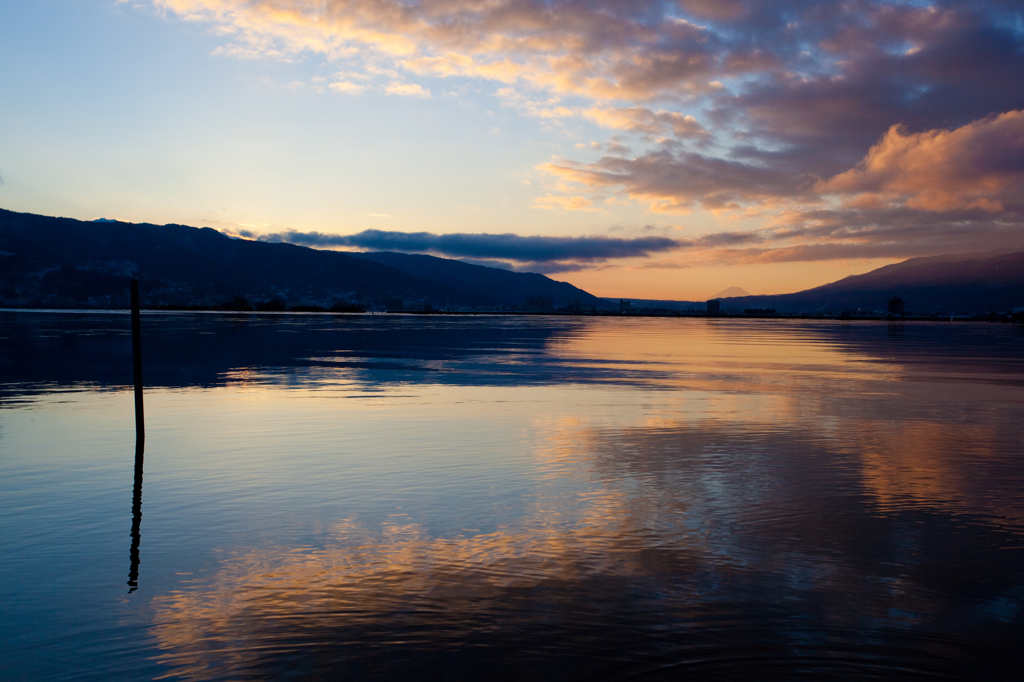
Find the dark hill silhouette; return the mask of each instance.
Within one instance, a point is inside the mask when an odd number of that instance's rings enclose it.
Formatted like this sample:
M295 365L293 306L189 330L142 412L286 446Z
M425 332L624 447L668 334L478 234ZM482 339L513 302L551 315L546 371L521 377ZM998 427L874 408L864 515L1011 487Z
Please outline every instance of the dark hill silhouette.
M90 222L0 210L0 305L62 307L124 307L126 278L140 278L144 305L216 307L239 295L254 300L278 299L289 304L329 306L334 302L371 298L382 304L386 299L425 300L437 306L522 306L530 295L546 296L563 306L574 296L591 303L601 301L581 289L535 274L516 273L432 257L395 254L357 254L317 250L300 246L233 239L209 228L102 221Z
M573 298L579 298L579 302L600 307L611 307L607 302L569 284L555 281L538 273L519 273L426 255L408 254L393 252L368 252L364 253L350 253L353 257L367 260L391 267L424 280L457 287L469 305L478 306L494 305L487 302L494 299L495 289L499 289L508 300L522 302L533 296L545 296L551 298L555 305L564 306Z
M889 298L897 296L906 301L907 311L921 313L973 314L995 311L1007 312L1015 307L1024 306L1024 251L1003 251L915 258L896 264L886 266L864 274L847 277L839 281L797 293L773 296L749 296L722 299L723 309L773 308L780 312L823 312L860 309L866 312L886 312Z
M600 308L617 307L617 302L598 298L571 285L534 273L519 273L430 256L389 252L361 253L322 251L300 246L233 239L209 228L102 221L88 222L0 210L0 307L123 307L127 305L126 279L139 278L145 305L220 307L241 295L253 302L277 299L280 304L328 307L335 303L372 298L377 305L389 300L426 301L434 307L523 307L531 300L549 300L557 308L576 301ZM722 299L723 311L772 308L780 312L835 312L860 309L864 312L886 312L889 298L901 296L910 312L960 314L1003 312L1024 305L1024 251L996 252L916 258L801 292L772 296L747 296ZM675 307L693 307L685 301Z

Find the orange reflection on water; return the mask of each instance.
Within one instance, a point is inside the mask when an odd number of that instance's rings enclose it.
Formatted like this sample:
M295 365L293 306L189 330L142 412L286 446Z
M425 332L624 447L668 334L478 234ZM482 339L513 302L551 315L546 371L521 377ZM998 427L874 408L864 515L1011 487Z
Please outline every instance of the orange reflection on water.
M997 515L1007 522L1024 525L1024 501L1018 496L1006 495L998 473L989 469L996 452L995 444L1000 442L998 425L980 424L955 424L918 421L902 423L877 421L850 425L863 431L861 459L863 483L883 508L898 508L913 504L977 514Z
M213 670L254 668L268 651L308 647L320 643L341 649L376 631L397 626L393 636L427 637L433 641L466 639L479 624L478 619L495 616L496 609L515 610L517 601L530 602L532 590L547 588L545 601L554 612L572 608L575 597L567 587L594 577L647 575L654 579L657 567L643 560L643 540L631 526L622 495L606 491L588 496L585 513L571 520L560 518L559 510L539 506L515 528L471 537L431 538L418 524L385 522L376 534L350 521L338 523L326 548L314 551L286 548L253 549L226 561L210 581L154 599L156 614L152 631L164 653L160 660L172 667L174 676L198 680L207 679Z
M898 378L899 364L880 362L877 356L842 346L813 332L813 328L795 329L787 323L761 323L752 334L751 323L708 321L681 318L658 320L598 320L574 334L562 337L552 344L552 352L567 359L584 362L594 360L589 366L598 369L609 364L619 370L662 371L653 382L668 387L715 390L744 389L761 390L774 384L794 386L803 378L812 376L818 381L892 380Z

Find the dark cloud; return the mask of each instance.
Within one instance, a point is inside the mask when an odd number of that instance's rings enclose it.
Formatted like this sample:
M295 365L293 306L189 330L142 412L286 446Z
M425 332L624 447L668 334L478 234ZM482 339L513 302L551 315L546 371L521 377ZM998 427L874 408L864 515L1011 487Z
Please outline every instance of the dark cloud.
M722 262L784 262L832 260L858 258L902 258L993 249L1008 249L1024 251L1024 231L1020 227L1024 219L1024 211L1017 209L996 215L979 208L964 208L943 212L926 212L902 206L869 209L847 208L798 211L787 214L782 224L754 233L749 243L722 244L723 248L714 253ZM715 235L709 235L700 246L713 247Z
M634 198L649 201L655 211L685 210L698 204L709 209L738 207L738 203L776 197L793 197L810 190L815 178L801 176L795 172L765 164L747 163L690 152L675 152L669 149L659 149L631 158L608 156L590 164L561 160L541 166L548 172L592 189L618 187Z
M568 271L574 264L602 262L611 259L645 257L686 246L688 242L662 237L644 237L629 239L596 236L576 237L523 236L512 234L436 234L424 232L410 233L376 230L367 230L353 235L335 235L312 232L291 231L263 236L260 240L316 247L347 247L378 251L394 251L410 253L434 253L455 258L497 260L559 267L558 271Z
M591 270L596 266L591 262L551 261L535 262L514 262L492 259L459 258L459 261L470 264L503 269L514 272L527 273L535 273L547 275Z
M988 116L1024 109L1024 5L994 2L939 2L933 6L865 0L839 3L790 1L724 2L680 0L680 8L705 24L715 53L713 78L740 72L748 75L742 82L712 94L702 129L717 134L720 147L716 154L701 154L669 144L628 157L607 157L591 164L560 160L543 168L592 190L617 189L651 205L652 210L681 211L698 206L718 211L785 200L818 201L815 183L853 169L895 124L908 134L961 128ZM650 134L656 121L641 108L603 110L606 123ZM972 165L987 164L976 156L992 152L994 165L1007 156L997 148L987 148L976 153ZM917 199L923 207L944 205Z
M958 127L987 116L1024 107L1024 38L1006 28L978 25L976 18L956 15L943 20L943 28L917 39L907 30L905 51L895 55L881 48L856 56L837 73L811 75L791 72L771 74L735 97L718 98L713 116L720 121L733 121L747 128L748 134L764 148L774 148L782 142L795 160L800 155L806 172L829 176L849 167L894 124L903 124L912 132Z
M528 272L546 275L560 274L583 271L585 270L592 271L601 267L591 262L550 261L548 262L538 262L521 264L512 269L517 272Z
M763 234L756 232L721 232L707 235L696 241L701 246L710 248L727 246L731 247L737 245L763 242L767 239Z

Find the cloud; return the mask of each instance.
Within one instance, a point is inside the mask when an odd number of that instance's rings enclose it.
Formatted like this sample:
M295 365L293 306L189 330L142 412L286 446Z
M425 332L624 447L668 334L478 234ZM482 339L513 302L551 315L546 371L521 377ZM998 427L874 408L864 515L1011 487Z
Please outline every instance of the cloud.
M247 57L320 53L337 60L361 57L368 62L386 60L408 72L443 77L461 76L510 83L524 82L541 89L605 99L651 97L680 87L697 93L710 87L708 75L718 70L713 37L707 28L681 19L661 3L645 0L625 4L616 0L597 0L587 3L559 0L548 3L525 3L518 0L499 0L483 3L472 0L385 2L378 0L325 0L318 2L267 0L152 0L158 9L186 20L212 23L228 41L218 54Z
M581 196L559 196L548 194L544 196L535 198L531 207L549 210L591 211L592 212L602 210L591 206L593 202Z
M357 95L362 93L366 89L366 85L354 83L350 81L337 81L329 84L328 87L333 91L343 94Z
M927 212L903 206L883 206L876 208L825 208L785 211L775 217L770 225L752 233L749 243L714 243L721 233L709 235L701 240L700 247L708 247L703 255L721 262L757 262L768 263L839 260L855 258L882 258L901 259L910 257L1006 248L1024 251L1024 232L1021 228L1023 213L1018 210L996 215L979 208L966 208L943 212Z
M542 100L532 99L510 87L505 87L495 92L495 96L501 98L503 106L514 108L529 116L544 119L557 119L575 116L576 112L571 108L559 105L561 98L554 96Z
M527 2L516 0L465 0L389 2L378 0L152 0L161 11L192 21L209 22L229 41L222 52L269 55L320 53L332 59L369 63L388 61L407 72L430 76L479 78L508 84L525 83L565 95L580 95L603 101L632 101L705 95L723 90L722 80L742 78L756 90L753 107L783 86L803 83L805 96L832 83L833 90L849 87L851 93L878 77L877 93L902 81L901 92L921 81L936 87L1002 88L1006 102L1022 88L1005 77L1020 70L1019 6L995 2L943 3L930 7L879 0L824 4L793 0L713 3L691 0L674 3L614 0ZM944 108L974 106L962 101ZM924 100L942 99L927 93Z
M391 82L385 88L385 93L392 95L418 97L428 99L432 97L431 93L418 84L413 83Z
M1024 188L1024 111L1013 111L973 122L955 130L935 130L911 134L902 127L894 124L857 167L818 184L817 189L823 192L860 195L859 200L866 205L900 204L926 211L945 211L975 208L994 213L1004 211L1004 201L1020 202Z
M1024 204L1024 111L1013 111L975 121L955 130L934 130L912 133L895 124L855 167L818 182L811 173L799 173L799 166L784 158L771 159L752 154L750 159L726 159L694 153L660 149L630 158L610 155L590 164L561 159L541 165L539 169L589 190L620 189L632 198L647 202L653 212L685 212L698 205L709 210L740 209L743 205L785 200L807 203L821 200L820 194L847 195L850 207L869 209L897 204L923 211L950 211L956 209L979 209L990 212L1003 212L1009 204ZM559 197L548 196L545 200L555 205Z
M581 163L563 159L541 165L539 169L568 182L574 183L591 190L610 188L621 189L631 198L649 203L650 210L662 213L685 213L697 206L712 210L739 208L741 203L784 197L794 197L807 191L810 181L793 173L767 165L746 163L689 152L677 153L667 149L660 149L631 158L607 156L593 163Z
M639 132L652 137L669 135L678 138L701 138L707 136L708 133L698 122L694 116L680 113L662 110L653 111L645 107L611 108L594 107L585 111L584 116L604 127L633 132Z
M786 69L767 71L734 97L717 98L709 115L719 123L742 128L762 149L783 147L800 158L804 168L825 178L852 166L894 124L904 124L910 132L958 127L993 113L1021 109L1024 98L1024 36L1013 26L1022 20L1022 6L1011 12L1000 11L995 2L956 3L928 7L882 2L828 4L839 11L832 18L825 17L803 37L814 40L822 51L809 54L802 63L794 52Z
M491 259L479 259L461 258L460 261L470 264L503 269L515 272L534 273L547 275L552 274L561 274L595 269L595 265L590 262L556 261L532 261L514 262Z
M435 234L426 232L410 233L370 229L353 235L334 235L315 232L302 232L292 231L262 236L261 241L282 242L313 247L347 247L378 251L385 250L414 253L434 253L455 258L486 259L538 264L565 262L559 267L568 267L570 263L594 263L611 259L640 258L686 246L686 242L663 237L647 237L628 239L597 236L572 237L530 236L478 233Z

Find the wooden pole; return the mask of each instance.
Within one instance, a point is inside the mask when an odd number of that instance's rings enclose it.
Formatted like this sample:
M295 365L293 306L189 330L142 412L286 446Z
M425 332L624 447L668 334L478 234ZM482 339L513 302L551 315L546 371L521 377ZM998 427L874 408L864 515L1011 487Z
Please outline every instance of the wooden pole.
M132 341L134 368L134 387L136 430L138 439L145 440L143 397L142 360L141 355L141 333L138 280L130 280Z

